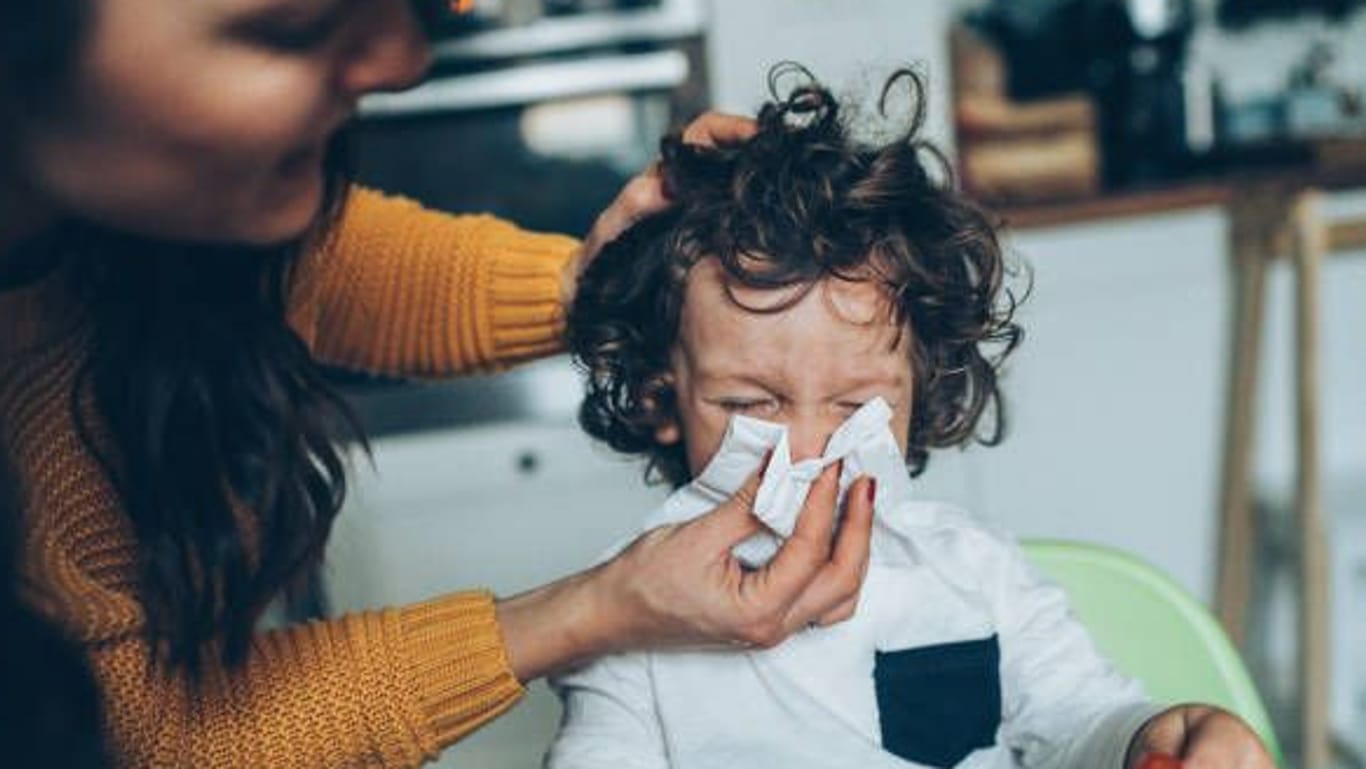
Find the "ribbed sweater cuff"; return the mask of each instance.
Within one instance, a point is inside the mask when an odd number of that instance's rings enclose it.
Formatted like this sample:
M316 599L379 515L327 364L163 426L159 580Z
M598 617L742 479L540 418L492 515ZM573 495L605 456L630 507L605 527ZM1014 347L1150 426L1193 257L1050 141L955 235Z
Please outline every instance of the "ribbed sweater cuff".
M509 709L522 697L525 691L510 669L501 633L496 620L493 597L489 592L476 591L451 594L399 610L404 658L410 661L422 706L429 719L438 749L448 746Z
M508 232L506 242L492 242L487 252L498 255L488 260L489 302L485 305L488 316L481 327L489 330L488 342L492 360L505 364L553 353L561 350L564 319L562 290L564 269L580 245L577 240L559 235Z

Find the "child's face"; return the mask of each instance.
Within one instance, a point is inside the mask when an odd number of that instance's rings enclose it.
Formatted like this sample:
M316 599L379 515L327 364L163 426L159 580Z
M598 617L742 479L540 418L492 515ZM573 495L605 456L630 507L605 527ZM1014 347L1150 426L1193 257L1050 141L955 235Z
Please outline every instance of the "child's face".
M760 313L737 305L726 293L723 270L715 259L706 259L691 269L686 286L678 340L672 352L670 375L677 397L678 418L658 427L655 438L665 445L684 440L690 473L697 476L718 449L732 415L739 414L787 425L794 461L820 456L830 435L864 402L881 395L893 409L893 430L904 453L909 430L913 385L909 351L910 329L897 325L887 292L874 283L826 279L816 284L801 300L780 312ZM798 289L759 290L734 287L734 296L747 307L774 306Z

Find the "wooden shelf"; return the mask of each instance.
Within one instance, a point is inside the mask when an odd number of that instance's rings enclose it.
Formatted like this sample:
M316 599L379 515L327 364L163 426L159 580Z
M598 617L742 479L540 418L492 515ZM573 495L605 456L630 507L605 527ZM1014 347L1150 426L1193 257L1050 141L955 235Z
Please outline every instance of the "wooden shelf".
M1184 185L1106 194L1085 199L1018 205L986 206L1003 219L1008 228L1018 230L1085 223L1094 221L1157 214L1202 207L1223 205L1229 197L1231 186L1211 183L1193 183Z
M1237 191L1259 186L1276 186L1292 188L1315 187L1331 191L1366 187L1366 140L1342 140L1315 144L1308 153L1311 161L1189 179L1128 190L1109 192L1081 199L1036 202L982 201L986 208L1000 216L1011 229L1022 230L1165 213L1204 207L1225 205Z

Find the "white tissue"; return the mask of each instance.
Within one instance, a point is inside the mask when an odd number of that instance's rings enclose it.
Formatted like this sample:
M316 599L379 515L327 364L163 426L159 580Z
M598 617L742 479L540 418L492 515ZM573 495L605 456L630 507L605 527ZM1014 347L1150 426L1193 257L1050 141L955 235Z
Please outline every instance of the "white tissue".
M876 516L909 499L911 489L904 458L890 427L892 410L880 396L864 404L832 434L821 457L793 463L786 426L738 415L732 418L719 450L704 469L692 482L678 491L646 519L644 529L681 522L703 515L735 493L759 466L769 448L774 450L756 497L754 512L771 531L754 535L737 545L732 552L742 563L756 568L766 564L793 530L812 483L828 465L844 459L839 484L840 503L853 481L861 475L870 475L877 480Z

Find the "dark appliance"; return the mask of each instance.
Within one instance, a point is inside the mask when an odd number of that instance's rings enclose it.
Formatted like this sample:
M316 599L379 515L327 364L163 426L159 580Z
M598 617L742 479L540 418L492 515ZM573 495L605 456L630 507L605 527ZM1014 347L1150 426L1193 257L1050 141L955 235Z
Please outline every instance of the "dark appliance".
M1185 76L1187 45L1194 25L1190 0L1113 0L1092 3L1088 15L1086 80L1098 108L1105 183L1112 189L1169 178L1183 174L1192 161L1187 132Z
M430 15L425 20L434 39L435 65L427 80L409 91L365 97L353 140L360 182L417 199L427 206L458 213L489 212L529 228L582 236L628 180L655 159L661 134L707 107L707 85L703 54L704 0L476 0L471 13ZM561 357L497 375L430 384L392 382L340 372L332 372L372 436L503 422L568 418L576 408L580 386L567 360Z
M1185 73L1187 45L1195 24L1190 0L996 0L970 20L1003 50L1007 62L1011 98L1023 101L1079 91L1089 92L1097 107L1105 187L1114 189L1180 175L1188 168L1191 158L1186 109Z
M374 95L364 99L354 141L359 181L416 198L428 206L455 212L489 211L528 227L582 235L628 179L654 159L660 134L703 109L707 102L702 40L704 19L701 0L506 0L475 3L471 13L446 17L433 24L435 64L431 75L419 86L403 93Z

